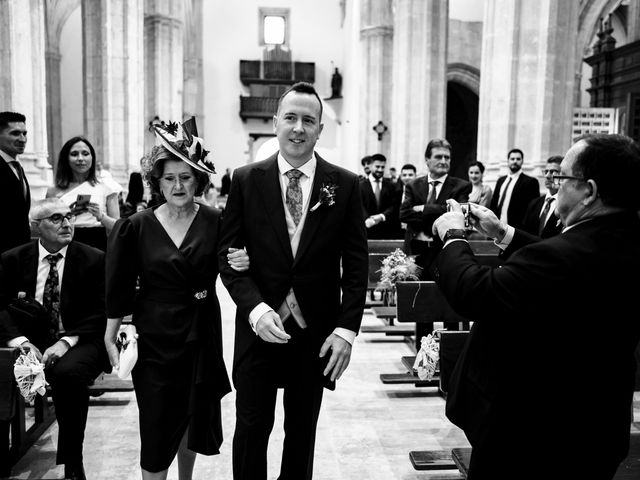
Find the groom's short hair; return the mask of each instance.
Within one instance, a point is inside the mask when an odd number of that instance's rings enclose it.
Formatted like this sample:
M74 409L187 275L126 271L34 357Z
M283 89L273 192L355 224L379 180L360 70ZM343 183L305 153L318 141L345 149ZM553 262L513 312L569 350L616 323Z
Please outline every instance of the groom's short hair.
M278 111L279 111L283 100L287 94L293 92L313 95L317 98L320 108L320 112L319 121L321 120L323 111L323 106L322 101L319 96L313 85L307 82L297 82L286 90L281 96L278 103Z

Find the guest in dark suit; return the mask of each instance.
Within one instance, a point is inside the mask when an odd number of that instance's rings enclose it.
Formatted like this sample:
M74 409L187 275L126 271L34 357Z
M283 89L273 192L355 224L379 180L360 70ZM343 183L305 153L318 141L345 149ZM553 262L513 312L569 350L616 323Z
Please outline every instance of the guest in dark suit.
M370 171L369 176L360 178L360 185L361 199L366 228L369 239L388 239L393 238L394 228L397 222L396 209L396 187L392 180L384 177L384 173L386 164L386 157L378 153L371 156Z
M2 204L3 232L0 236L0 254L14 247L28 242L31 236L28 217L30 205L30 191L27 178L17 156L25 152L27 138L26 119L23 114L12 112L0 112L0 206Z
M522 479L563 478L611 480L628 451L635 370L634 351L640 338L640 323L632 312L637 312L637 296L640 289L640 223L637 213L640 208L636 182L640 175L640 147L630 138L620 135L591 135L579 140L566 154L554 182L559 186L556 210L566 228L561 234L543 240L501 222L489 209L473 205L471 211L475 226L513 252L499 269L481 265L458 231L465 226L458 206L435 222L435 229L446 244L434 265L435 278L451 306L459 313L474 320L470 335L454 370L446 408L447 418L463 429L472 446L468 480L517 478Z
M525 212L529 203L540 195L540 188L538 180L523 173L522 168L524 156L522 150L515 148L510 150L507 157L508 161L509 174L501 177L498 179L491 202L491 209L504 223L508 223L516 228L522 228Z
M315 435L324 387L333 388L349 363L352 345L361 323L367 289L368 251L357 175L327 162L313 151L322 129L322 103L313 86L307 83L297 83L283 94L273 123L281 150L269 159L237 169L234 174L223 222L220 255L221 278L237 306L233 376L236 392L236 427L233 442L233 468L235 480L265 480L267 473L267 445L273 425L277 388L283 388L285 438L279 479L312 479ZM232 272L227 263L227 252L230 247L245 247L251 259L251 267L247 273Z
M231 181L231 172L229 168L226 168L225 174L222 176L221 181L220 196L226 197L228 194L230 189Z
M411 164L406 164L401 167L400 175L396 185L396 194L395 211L394 215L398 220L396 226L397 230L392 238L402 239L405 238L407 224L403 222L400 222L400 207L404 199L406 185L415 179L417 175L417 171L415 165ZM402 248L407 252L409 248Z
M531 201L526 211L523 223L523 230L535 235L545 238L559 234L562 230L562 224L555 210L558 189L553 180L553 176L560 174L560 167L563 157L555 155L548 158L545 167L543 171L547 193Z
M38 239L5 252L0 256L0 342L11 347L29 347L45 365L45 376L50 385L59 429L57 459L57 464L65 464L65 479L85 479L82 449L88 410L88 386L105 368L110 371L102 340L106 323L104 296L104 255L101 251L72 240L75 218L66 204L58 199L46 199L34 205L30 214ZM30 325L30 330L7 309L7 304L21 293L29 298L33 298L44 306L45 314L40 324Z
M425 158L428 171L428 175L419 177L406 185L404 199L400 208L400 220L407 224L405 243L409 254L418 255L415 262L423 268L423 278L429 280L428 268L442 246L438 239L433 237L431 231L434 220L447 210L446 199L454 199L459 202L467 202L472 186L470 182L449 175L451 160L451 146L446 139L433 139L428 143L425 153Z

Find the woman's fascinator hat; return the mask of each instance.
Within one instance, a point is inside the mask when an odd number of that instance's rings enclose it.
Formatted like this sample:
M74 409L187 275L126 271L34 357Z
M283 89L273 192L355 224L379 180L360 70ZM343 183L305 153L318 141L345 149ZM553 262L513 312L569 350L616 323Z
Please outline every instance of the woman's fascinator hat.
M195 169L208 174L215 174L215 167L213 163L205 158L209 152L204 147L203 139L198 136L195 117L189 119L181 124L176 122L162 123L153 124L153 131L163 147L176 156Z

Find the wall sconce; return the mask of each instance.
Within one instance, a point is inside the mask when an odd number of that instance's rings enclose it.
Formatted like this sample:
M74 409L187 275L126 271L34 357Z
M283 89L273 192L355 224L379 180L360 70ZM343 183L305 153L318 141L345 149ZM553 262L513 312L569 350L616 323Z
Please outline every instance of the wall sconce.
M382 141L382 138L384 134L388 129L388 127L380 120L377 124L373 126L373 130L377 133L378 137L378 141Z

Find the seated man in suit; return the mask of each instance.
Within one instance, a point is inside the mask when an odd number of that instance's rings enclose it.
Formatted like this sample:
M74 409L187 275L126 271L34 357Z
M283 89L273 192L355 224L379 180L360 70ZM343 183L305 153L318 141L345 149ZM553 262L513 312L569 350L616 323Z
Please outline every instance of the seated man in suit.
M558 188L554 183L553 175L560 175L560 167L563 157L558 155L548 157L544 170L545 186L548 192L530 202L525 213L523 224L523 230L543 238L547 238L561 233L562 229L562 224L555 210Z
M85 479L82 457L82 448L88 411L88 386L105 368L109 369L103 342L106 319L104 299L104 252L80 243L72 242L75 218L66 204L55 197L38 202L31 208L30 217L34 231L38 234L39 239L11 249L0 256L0 342L3 346L29 348L45 364L45 378L50 385L59 429L57 457L57 464L65 464L65 479ZM20 318L10 304L18 297L32 298L44 306L42 314L36 318Z
M364 217L369 239L392 239L396 229L394 228L398 218L395 216L396 188L393 182L389 179L384 177L384 173L386 164L386 157L378 153L371 156L370 169L369 176L360 178L360 191Z

